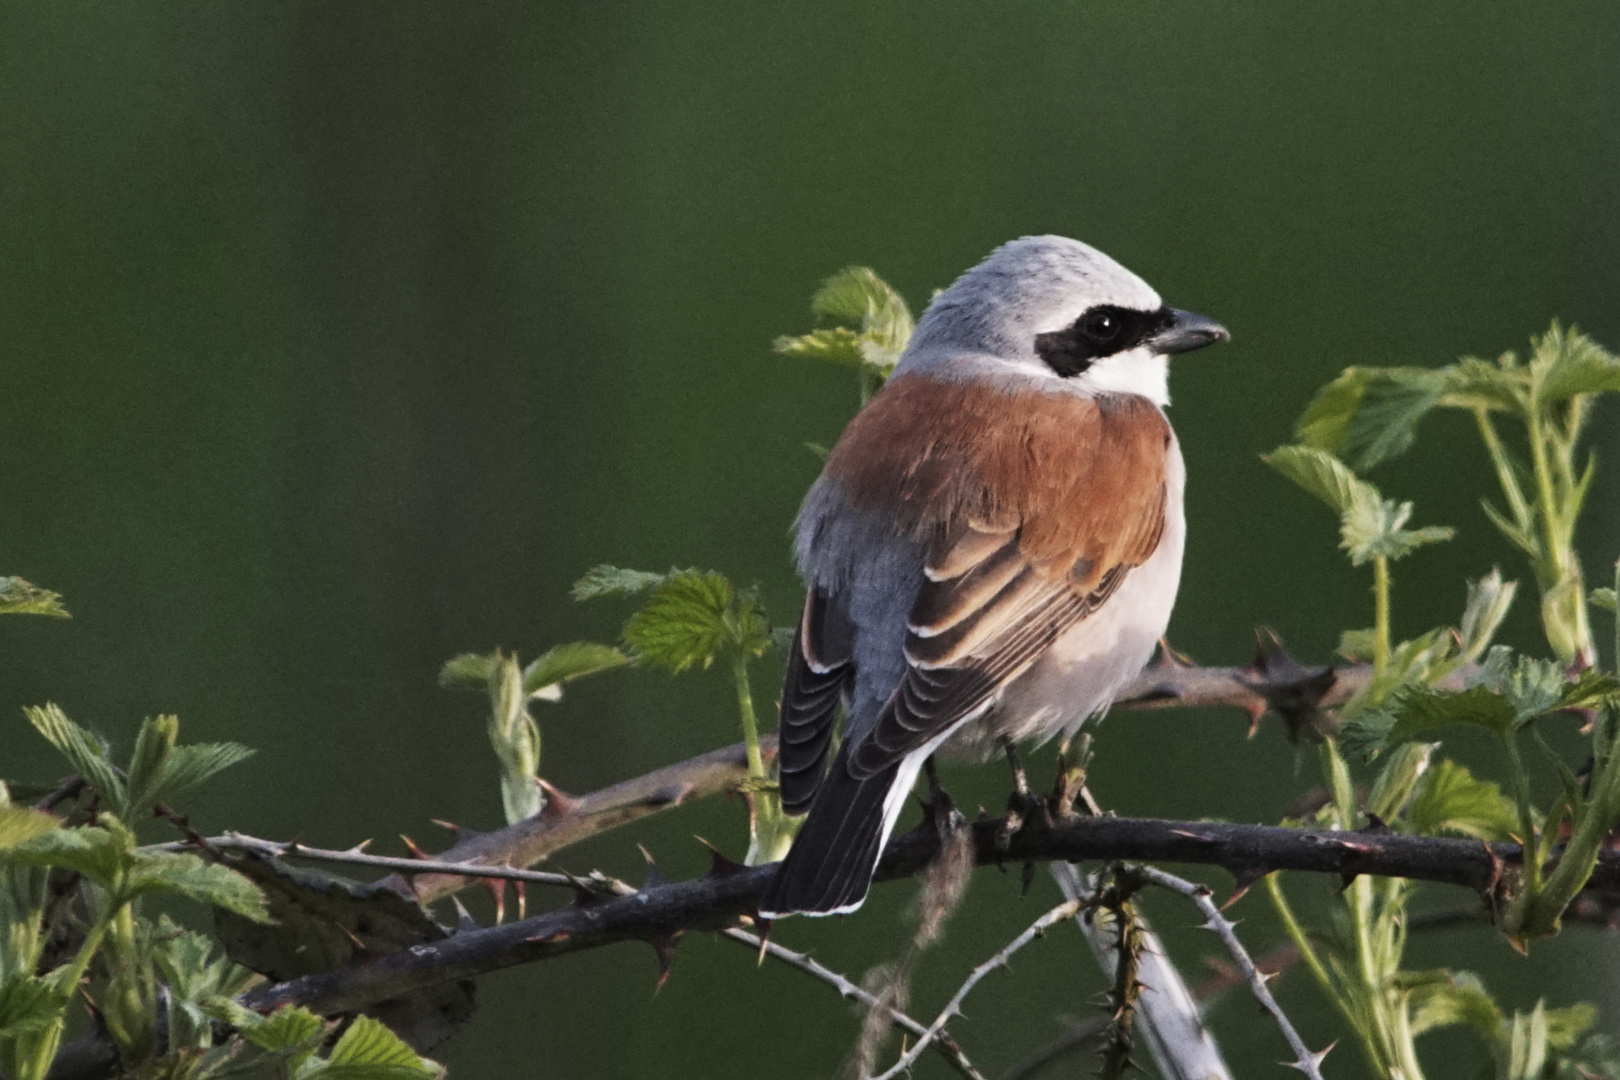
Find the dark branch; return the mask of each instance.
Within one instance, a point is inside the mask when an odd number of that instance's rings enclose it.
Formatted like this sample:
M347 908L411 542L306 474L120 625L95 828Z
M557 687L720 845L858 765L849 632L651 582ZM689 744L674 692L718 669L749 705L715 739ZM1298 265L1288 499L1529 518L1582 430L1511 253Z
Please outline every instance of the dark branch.
M1102 817L1077 817L1050 824L1034 821L1014 836L1005 854L996 848L997 820L972 825L977 863L1128 859L1221 866L1243 881L1273 870L1392 876L1456 885L1483 892L1500 886L1504 868L1513 869L1521 856L1518 845L1379 833L1348 833L1263 826ZM501 926L457 934L451 938L250 992L242 1002L258 1011L296 1002L323 1014L347 1012L436 983L623 941L669 942L687 930L718 930L753 912L756 896L773 869L769 867L725 869L695 880L647 888L631 896L606 898ZM910 876L924 867L938 850L938 838L933 829L919 829L894 840L884 858L878 880ZM1620 853L1604 852L1587 888L1620 890Z
M542 814L499 830L471 836L436 856L439 862L466 862L519 868L530 866L561 849L606 831L695 799L731 792L748 776L744 746L739 743L576 798L553 792ZM1166 649L1161 660L1138 675L1123 691L1114 708L1229 707L1240 709L1255 723L1267 710L1279 714L1292 729L1315 726L1321 711L1343 703L1369 681L1369 665L1305 667L1296 662L1271 635L1262 634L1255 661L1246 667L1196 667L1180 662ZM476 882L475 878L427 873L389 878L385 884L428 904ZM761 748L768 759L775 754L775 737L762 737Z

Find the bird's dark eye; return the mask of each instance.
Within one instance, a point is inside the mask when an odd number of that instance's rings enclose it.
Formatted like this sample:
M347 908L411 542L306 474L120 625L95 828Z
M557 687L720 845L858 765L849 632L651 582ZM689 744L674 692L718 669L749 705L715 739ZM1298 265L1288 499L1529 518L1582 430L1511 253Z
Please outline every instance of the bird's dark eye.
M1119 338L1124 328L1123 320L1111 311L1099 308L1086 313L1079 322L1078 329L1083 335L1099 345L1111 345Z

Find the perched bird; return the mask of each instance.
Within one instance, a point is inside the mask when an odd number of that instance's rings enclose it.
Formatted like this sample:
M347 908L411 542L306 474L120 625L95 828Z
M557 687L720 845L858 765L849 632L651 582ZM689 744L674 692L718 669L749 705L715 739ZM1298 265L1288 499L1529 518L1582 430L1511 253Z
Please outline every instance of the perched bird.
M779 721L780 791L785 811L810 815L759 901L761 916L847 913L859 907L918 772L936 751L983 758L1001 746L1076 730L1145 665L1166 627L1178 586L1185 534L1182 455L1163 409L1168 403L1168 357L1229 338L1225 328L1202 316L1165 307L1154 289L1105 254L1072 239L1040 235L1006 243L932 300L888 383L848 425L803 504L795 524L797 561L809 590L788 662ZM827 766L839 703L846 712L842 743Z

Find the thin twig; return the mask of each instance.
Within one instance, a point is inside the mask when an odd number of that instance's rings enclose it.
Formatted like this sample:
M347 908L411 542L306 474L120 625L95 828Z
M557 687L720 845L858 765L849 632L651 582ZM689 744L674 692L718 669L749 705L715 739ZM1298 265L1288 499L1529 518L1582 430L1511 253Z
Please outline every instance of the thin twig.
M962 1001L983 978L998 967L1006 967L1012 955L1057 923L1073 918L1084 906L1082 901L1074 900L1058 905L1044 914L988 960L974 968L934 1021L913 1046L889 1069L872 1080L889 1080L910 1070L925 1049L944 1029L948 1022L960 1014Z
M891 1024L919 1038L925 1034L926 1029L922 1023L905 1013L882 1005L876 997L843 975L825 967L806 954L766 941L763 945L764 953L832 986L844 998L858 1002L868 1009L884 1009ZM982 1074L974 1068L955 1041L945 1032L934 1039L934 1046L959 1074L971 1080L985 1080ZM720 932L722 936L747 946L757 955L762 949L760 936L739 928L728 928Z
M1148 866L1139 866L1134 869L1146 880L1154 884L1179 893L1190 899L1206 917L1204 927L1217 934L1242 972L1252 992L1263 1008L1277 1023L1290 1047L1297 1056L1296 1061L1286 1063L1305 1074L1309 1080L1323 1080L1319 1065L1334 1045L1313 1054L1277 1004L1266 983L1267 979L1259 970L1234 931L1235 923L1225 918L1212 900L1212 891L1206 886L1183 879Z
M575 888L581 880L569 874L523 870L507 866L487 866L437 860L373 855L356 849L340 850L313 848L296 841L278 842L231 832L221 836L205 838L201 843L212 849L243 851L276 858L297 859L404 871L408 873L465 874L479 878L492 878ZM196 849L195 841L176 841L147 847L142 850L186 851Z

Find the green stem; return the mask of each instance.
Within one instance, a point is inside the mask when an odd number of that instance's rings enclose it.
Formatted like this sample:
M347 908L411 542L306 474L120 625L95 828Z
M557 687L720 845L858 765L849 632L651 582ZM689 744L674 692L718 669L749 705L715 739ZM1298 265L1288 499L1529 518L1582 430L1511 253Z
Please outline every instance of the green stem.
M757 720L753 704L746 657L740 649L733 655L733 672L750 776L761 780L766 778L763 759L759 744Z
M1528 777L1517 743L1517 731L1509 731L1502 740L1510 762L1510 775L1520 822L1521 844L1524 853L1523 864L1525 896L1534 896L1541 888L1541 867L1537 858L1538 844L1528 783Z
M1513 473L1509 460L1486 410L1481 407L1473 410L1481 437L1491 457L1502 490L1516 523L1524 533L1529 534L1530 518L1528 505Z
M1387 667L1390 650L1390 583L1387 557L1379 556L1374 558L1375 628L1374 669L1374 680L1381 679Z
M1541 889L1526 887L1519 917L1512 920L1511 928L1523 937L1540 936L1557 932L1562 912L1586 884L1608 835L1620 818L1620 750L1611 750L1591 786L1591 796L1576 816L1570 837L1556 866ZM1526 856L1526 881L1534 858Z
M1341 1014L1354 1032L1365 1056L1374 1072L1381 1072L1382 1056L1363 1015L1359 1013L1350 999L1344 995L1320 959L1287 900L1280 883L1280 873L1271 873L1264 879L1268 894L1288 936L1324 995Z

